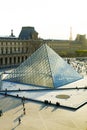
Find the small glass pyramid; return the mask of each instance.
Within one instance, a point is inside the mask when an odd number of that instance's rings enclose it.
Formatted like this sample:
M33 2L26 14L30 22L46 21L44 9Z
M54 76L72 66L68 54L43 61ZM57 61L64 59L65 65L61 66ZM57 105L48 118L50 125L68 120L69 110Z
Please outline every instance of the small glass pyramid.
M48 46L45 44L44 44L37 50L26 60L17 68L13 71L7 76L6 76L4 80L14 82L22 83L27 84L31 84L37 86L42 86L52 88L56 88L72 82L73 82L82 78L82 76L81 76L68 64L56 53Z

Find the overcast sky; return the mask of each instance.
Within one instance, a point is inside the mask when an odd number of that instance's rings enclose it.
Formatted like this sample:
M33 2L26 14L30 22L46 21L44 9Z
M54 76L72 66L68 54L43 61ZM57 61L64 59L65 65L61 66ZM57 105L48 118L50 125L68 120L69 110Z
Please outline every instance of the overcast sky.
M71 26L72 28L72 32L73 40L76 36L76 34L86 34L87 36L87 14L86 16L87 10L87 0L0 0L0 35L10 35L10 30L13 29L14 31L15 36L18 36L21 30L22 26L34 26L36 31L39 33L39 37L43 38L58 39L69 39L70 29Z

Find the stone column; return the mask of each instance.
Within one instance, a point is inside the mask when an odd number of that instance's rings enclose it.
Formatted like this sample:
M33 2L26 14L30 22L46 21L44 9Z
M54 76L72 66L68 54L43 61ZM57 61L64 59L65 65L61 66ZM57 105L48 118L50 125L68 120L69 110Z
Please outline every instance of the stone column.
M25 57L24 55L23 61L25 61Z
M20 55L20 64L22 61L22 57Z
M14 64L14 57L12 57L12 64Z
M3 65L5 65L5 57L3 57Z
M16 65L18 62L18 57L16 57Z

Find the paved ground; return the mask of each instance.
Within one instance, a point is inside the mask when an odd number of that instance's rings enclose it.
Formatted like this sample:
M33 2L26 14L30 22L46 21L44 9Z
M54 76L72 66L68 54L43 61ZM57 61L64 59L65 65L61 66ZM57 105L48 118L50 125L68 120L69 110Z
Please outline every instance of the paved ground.
M45 102L43 101L47 100L53 104L57 104L55 103L58 102L60 103L60 105L73 108L77 108L84 104L85 103L87 103L87 88L85 89L83 88L87 86L87 76L86 76L82 79L77 81L63 86L59 88L61 90L46 89L41 89L41 87L36 88L32 86L21 84L7 82L3 82L2 85L2 90L6 90L4 89L8 88L6 89L10 91L6 94L17 96L15 95L19 95L21 97L25 96L24 97L26 98L35 100ZM63 95L61 94L68 95L69 97L68 99L64 99L56 98L57 95ZM23 91L19 91L19 89L21 90Z
M8 109L5 113L4 111L3 116L0 117L0 130L87 130L87 114L86 116L87 110L87 105L84 106L79 109L80 110L74 111L67 110L56 108L58 107L46 106L42 105L44 104L36 104L31 102L27 102L25 105L26 111L26 115L23 114L23 107L21 103L18 107L17 105L18 101L20 104L20 100L18 99L14 99L12 98L13 101L15 102L14 108L11 109L11 106L14 106L9 103L8 106L10 105L10 110ZM5 104L7 101L8 103L10 99L11 101L11 98L6 97L5 101L4 99L3 102L3 108L4 110L6 106ZM21 119L21 123L19 126L18 121L18 117L22 118ZM1 96L0 100L2 98Z
M30 102L26 102L25 105L26 113L24 116L23 109L23 105L20 99L8 97L4 97L0 95L0 109L4 110L3 111L3 115L1 116L0 117L0 130L87 130L87 104L82 107L76 111L72 111L67 109L61 109L55 106L51 106L49 105L47 106L43 104L41 104ZM72 64L83 76L84 73L87 77L87 74L85 70L87 70L87 62L80 62L80 64L78 64L78 62L75 63L75 61L71 63L74 63L76 64ZM21 123L19 126L18 122L18 118L20 117L21 119ZM83 85L83 88L85 84L81 83L83 84L80 83L81 88ZM70 84L69 87L71 87ZM78 100L77 98L76 100ZM76 85L75 86L76 88ZM15 86L14 87L15 89Z

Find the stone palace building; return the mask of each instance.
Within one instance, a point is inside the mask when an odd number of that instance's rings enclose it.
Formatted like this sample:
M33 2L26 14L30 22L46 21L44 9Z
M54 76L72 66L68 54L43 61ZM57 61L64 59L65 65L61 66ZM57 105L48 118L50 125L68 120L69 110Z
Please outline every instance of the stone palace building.
M11 30L11 35L7 37L0 37L0 68L8 67L12 67L20 65L23 61L27 59L27 57L28 57L43 44L47 44L49 46L54 50L60 55L64 57L69 57L69 56L73 57L77 55L78 50L87 50L87 41L85 35L77 35L76 39L74 41L70 40L55 40L49 39L45 40L45 39L38 38L38 33L36 32L34 27L22 27L22 29L18 37L15 37L13 33L13 30Z

